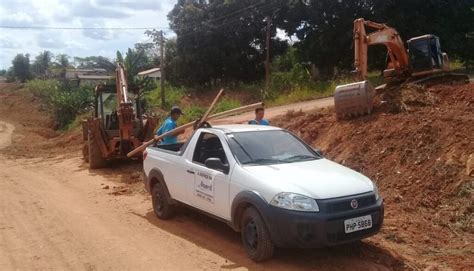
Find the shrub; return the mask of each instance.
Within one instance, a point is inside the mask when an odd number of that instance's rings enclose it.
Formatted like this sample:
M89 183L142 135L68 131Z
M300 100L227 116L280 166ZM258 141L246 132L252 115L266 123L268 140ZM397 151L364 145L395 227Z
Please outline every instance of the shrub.
M178 125L181 125L189 122L194 121L201 117L206 111L207 110L206 108L194 105L192 105L184 108L183 109L184 114L178 121Z
M93 93L91 89L87 88L76 88L78 89L66 90L62 89L62 90L54 92L51 94L49 102L50 108L56 121L59 128L63 129L75 119L77 115L82 113L90 107L93 102Z
M37 79L26 82L26 88L32 92L35 96L39 97L43 105L52 115L56 123L57 128L62 129L66 128L69 124L75 120L76 116L87 111L93 103L93 89L86 87L71 87L56 80L39 80Z
M214 112L221 112L236 108L241 106L241 102L235 99L224 97L218 102L215 108Z
M60 87L60 82L56 80L51 79L47 80L43 80L35 79L36 80L31 80L26 83L25 87L29 90L36 96L42 99L47 100L51 93L57 91Z
M168 84L165 88L165 110L169 110L172 106L178 104L185 94L185 90L180 87L175 87ZM145 92L144 96L146 100L147 108L157 107L161 107L161 91L159 87L158 87L150 91Z

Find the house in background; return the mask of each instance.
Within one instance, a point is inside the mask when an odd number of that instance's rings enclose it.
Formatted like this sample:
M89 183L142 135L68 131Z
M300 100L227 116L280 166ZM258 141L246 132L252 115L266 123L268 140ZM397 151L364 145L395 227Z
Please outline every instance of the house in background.
M78 86L95 86L100 83L105 83L108 81L113 79L114 77L109 75L105 69L75 69L71 70L67 70L65 74L65 79L69 81Z
M138 75L140 77L144 77L146 76L154 79L155 82L161 79L161 72L159 66L158 68L154 68L147 70L139 72Z

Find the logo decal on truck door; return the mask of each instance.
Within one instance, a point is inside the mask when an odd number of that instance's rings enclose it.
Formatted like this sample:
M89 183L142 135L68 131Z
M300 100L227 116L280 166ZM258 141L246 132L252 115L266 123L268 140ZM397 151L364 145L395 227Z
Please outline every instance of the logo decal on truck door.
M214 180L213 176L211 176L203 172L198 172L196 173L195 182L195 195L200 198L211 203L214 203Z

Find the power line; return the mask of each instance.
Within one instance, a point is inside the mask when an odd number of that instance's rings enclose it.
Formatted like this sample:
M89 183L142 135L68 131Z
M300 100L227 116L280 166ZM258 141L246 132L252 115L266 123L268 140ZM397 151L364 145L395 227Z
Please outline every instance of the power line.
M159 29L166 30L164 29L170 30L170 28L168 27L67 27L45 26L18 26L4 25L0 25L0 28L7 29L14 29L25 30L29 29L36 30L144 30Z
M269 12L273 12L281 7L275 6L271 3L259 2L259 3L252 5L246 7L215 19L212 19L208 21L204 21L205 26L209 27L211 30L221 28L233 23L242 22L241 17L242 19L242 14L238 14L240 13L248 9L248 8L255 7L261 4L266 3L258 8L260 8L259 12L264 13ZM176 34L177 34L178 38L186 37L192 35L199 35L201 30L196 31L193 25L192 26L180 28L175 30ZM222 19L231 19L222 23L214 25L212 23ZM249 18L245 15L244 15L244 20Z

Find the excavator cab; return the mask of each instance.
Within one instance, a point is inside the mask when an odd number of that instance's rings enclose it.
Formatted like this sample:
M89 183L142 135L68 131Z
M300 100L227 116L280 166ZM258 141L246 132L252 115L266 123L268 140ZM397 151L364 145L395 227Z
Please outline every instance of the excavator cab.
M443 53L441 50L439 39L437 36L430 34L425 35L413 38L407 41L409 57L410 57L410 63L412 72L412 76L418 76L422 75L431 74L437 72L445 71L449 69L449 62L447 58L447 54Z

